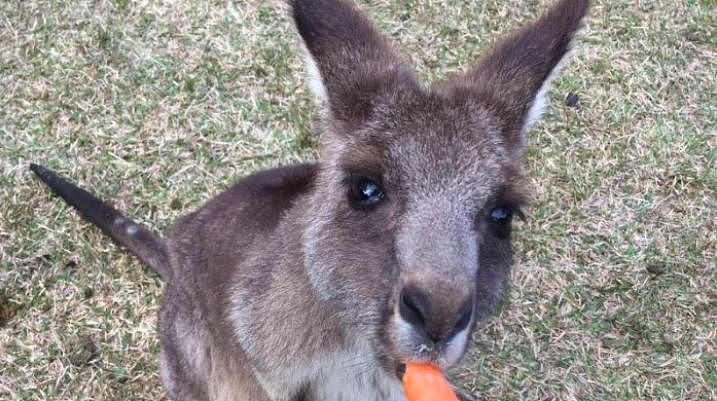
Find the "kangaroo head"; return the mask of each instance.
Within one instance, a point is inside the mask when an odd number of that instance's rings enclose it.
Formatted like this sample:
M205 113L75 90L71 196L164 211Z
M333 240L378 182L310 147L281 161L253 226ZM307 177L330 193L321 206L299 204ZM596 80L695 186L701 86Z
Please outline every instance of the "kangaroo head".
M512 218L519 214L523 202L520 165L526 132L544 108L547 85L560 66L587 10L589 0L561 0L542 17L495 44L469 71L431 89L422 86L364 14L346 0L293 0L295 22L307 48L311 85L324 106L325 144L321 168L303 234L304 258L315 293L345 322L357 328L354 335L367 337L386 360L420 360L450 366L461 358L476 322L492 310L503 294L512 260L510 240Z

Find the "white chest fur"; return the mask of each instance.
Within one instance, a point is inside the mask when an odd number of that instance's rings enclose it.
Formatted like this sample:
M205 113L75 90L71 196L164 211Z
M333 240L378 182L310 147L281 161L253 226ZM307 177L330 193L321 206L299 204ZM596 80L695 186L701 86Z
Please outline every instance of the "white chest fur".
M406 401L398 378L389 374L379 367L358 365L334 371L329 374L320 375L312 384L311 399L319 401Z
M261 374L257 373L257 377L271 399L278 401L289 401L299 388L304 388L308 390L308 399L312 401L406 401L403 392L401 383L397 377L390 374L380 367L370 347L357 345L348 349L332 352L316 356L310 360L305 360L293 365L284 365L275 369L269 374Z

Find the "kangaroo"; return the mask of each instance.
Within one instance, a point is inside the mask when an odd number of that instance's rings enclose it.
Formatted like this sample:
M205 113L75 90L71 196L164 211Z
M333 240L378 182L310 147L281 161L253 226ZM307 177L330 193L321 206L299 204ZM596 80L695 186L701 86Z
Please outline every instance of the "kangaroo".
M467 72L429 88L418 83L411 71L367 17L348 0L292 0L290 4L296 25L306 47L310 83L323 108L324 147L319 162L280 167L252 174L175 223L163 237L138 224L102 200L42 166L30 165L35 174L77 211L152 268L167 282L158 321L161 345L160 376L170 398L179 401L405 401L400 378L404 361L428 362L449 369L462 359L476 326L496 307L505 292L512 260L511 220L521 216L525 199L521 161L528 130L544 110L548 85L563 63L589 5L589 0L560 0L541 17L499 41Z

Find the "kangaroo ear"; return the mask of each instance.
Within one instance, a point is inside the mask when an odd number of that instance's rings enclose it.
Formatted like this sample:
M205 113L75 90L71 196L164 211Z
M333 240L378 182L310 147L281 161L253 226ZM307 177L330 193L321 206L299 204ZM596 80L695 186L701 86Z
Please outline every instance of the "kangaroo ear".
M539 118L547 103L545 96L550 83L567 60L571 42L575 34L579 29L590 4L590 0L561 0L542 17L503 39L489 49L473 69L449 83L447 89L454 93L479 98L498 110L506 125L504 131L508 143L515 145L522 149L525 134Z
M367 16L346 0L291 0L294 20L307 48L307 67L311 88L317 96L328 108L333 118L351 122L365 118L381 96L394 94L401 85L414 82L410 72L401 62L388 43L377 31Z

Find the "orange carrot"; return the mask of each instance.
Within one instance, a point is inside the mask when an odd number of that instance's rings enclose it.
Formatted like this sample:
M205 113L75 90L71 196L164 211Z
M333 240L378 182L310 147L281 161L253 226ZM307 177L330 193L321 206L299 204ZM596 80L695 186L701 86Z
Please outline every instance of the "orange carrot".
M403 386L407 401L459 401L450 385L440 369L430 364L406 362L406 370L403 377Z

